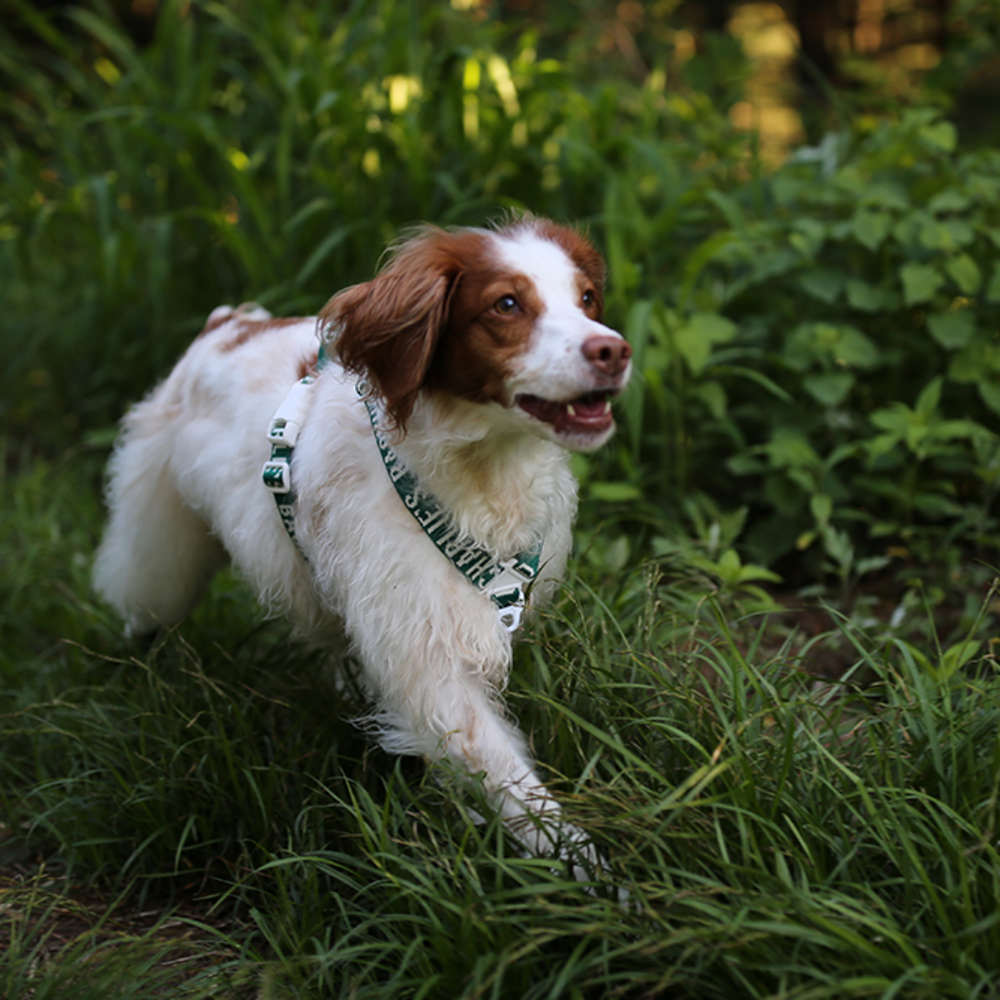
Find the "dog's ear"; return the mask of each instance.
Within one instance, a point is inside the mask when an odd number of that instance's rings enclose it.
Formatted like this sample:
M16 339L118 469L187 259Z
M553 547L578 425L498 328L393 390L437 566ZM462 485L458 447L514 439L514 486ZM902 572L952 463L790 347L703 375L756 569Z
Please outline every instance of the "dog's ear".
M387 414L395 426L404 430L420 389L423 385L442 331L447 323L449 306L464 265L458 234L427 228L400 246L392 255L386 267L371 281L342 290L327 303L320 315L321 325L330 331L331 348L347 370L367 377L383 400Z

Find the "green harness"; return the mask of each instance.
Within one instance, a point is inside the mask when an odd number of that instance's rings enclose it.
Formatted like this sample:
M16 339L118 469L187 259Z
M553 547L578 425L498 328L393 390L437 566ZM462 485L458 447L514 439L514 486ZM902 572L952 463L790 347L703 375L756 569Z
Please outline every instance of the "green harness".
M359 380L357 391L368 413L375 441L387 473L403 504L437 548L473 586L490 598L496 607L499 621L507 631L514 632L520 625L530 587L538 574L542 544L540 538L534 547L502 561L468 537L461 535L450 513L430 494L424 491L389 443L389 437L381 426L380 414L367 385ZM272 453L262 469L263 484L273 494L283 526L301 552L294 528L294 506L296 497L291 480L291 460L295 444L304 422L311 396L310 388L318 376L307 375L295 384L272 418L268 435ZM321 346L317 362L317 371L329 362Z

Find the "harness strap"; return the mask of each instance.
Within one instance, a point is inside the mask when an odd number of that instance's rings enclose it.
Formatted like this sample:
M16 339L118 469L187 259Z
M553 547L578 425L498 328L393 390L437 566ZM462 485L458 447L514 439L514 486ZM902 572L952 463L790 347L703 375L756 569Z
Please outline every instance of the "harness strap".
M542 546L541 538L530 550L523 551L506 560L501 560L467 536L462 536L449 513L436 498L422 489L391 446L385 431L381 428L378 410L365 384L359 381L357 389L367 410L378 449L389 477L404 505L439 551L479 590L489 596L497 608L500 623L510 632L514 632L520 625L529 589L538 572Z
M478 590L490 598L496 607L499 621L508 632L515 632L520 625L529 590L538 573L542 546L541 539L530 549L502 561L466 536L461 535L450 514L434 497L422 489L391 446L387 435L380 425L379 412L364 382L359 382L357 388L368 413L376 443L388 475L404 505L437 548ZM280 519L287 533L306 560L295 534L294 511L296 496L291 477L291 456L311 403L311 387L318 375L310 373L295 383L273 417L269 426L270 457L262 466L262 479L265 487L273 494ZM321 345L317 362L317 371L329 361Z
M281 521L290 538L298 544L295 534L294 517L295 492L292 485L290 463L294 447L304 422L311 399L309 388L316 379L316 375L310 373L295 383L272 418L269 428L268 439L271 445L270 457L262 466L262 479L265 487L273 494Z

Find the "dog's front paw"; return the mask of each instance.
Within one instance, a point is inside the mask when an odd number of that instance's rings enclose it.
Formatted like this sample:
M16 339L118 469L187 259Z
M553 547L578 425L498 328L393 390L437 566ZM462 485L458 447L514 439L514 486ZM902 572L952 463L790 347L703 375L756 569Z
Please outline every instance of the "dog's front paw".
M592 895L598 895L597 883L609 884L611 877L611 870L606 858L599 852L589 835L582 829L563 819L560 813L553 809L541 815L529 814L507 821L506 826L512 835L524 849L525 856L548 857L562 863L564 871L577 881L586 884L586 891ZM629 895L626 889L617 886L615 894L621 906L629 906Z

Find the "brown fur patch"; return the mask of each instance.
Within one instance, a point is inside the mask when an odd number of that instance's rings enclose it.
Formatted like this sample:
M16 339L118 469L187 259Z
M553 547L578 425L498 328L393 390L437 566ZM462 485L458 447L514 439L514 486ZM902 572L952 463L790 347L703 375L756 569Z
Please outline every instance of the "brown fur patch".
M314 351L299 360L296 370L296 378L301 379L309 375L315 375L318 361L318 351Z
M266 319L243 319L238 321L236 333L219 347L222 352L232 351L256 336L278 329L303 322L305 317L270 317Z
M532 280L520 273L499 271L495 264L486 259L474 262L474 267L461 276L455 292L446 329L427 380L430 387L480 402L503 401L503 383L510 373L511 363L526 347L537 319L543 309L543 303ZM513 296L519 305L508 314L497 311L494 305L507 294Z
M602 288L594 283L586 272L581 271L576 274L576 284L580 299L580 307L589 318L598 321L602 320L604 303ZM591 294L591 300L588 305L583 302L586 292Z
M341 291L330 300L320 314L320 321L338 329L334 347L345 369L369 377L385 403L389 417L399 428L404 428L426 376L448 316L450 303L456 283L471 261L484 258L486 236L474 231L446 231L428 227L399 247L383 270L371 281Z
M576 229L547 220L537 220L534 224L537 233L544 238L551 240L563 248L570 258L592 282L597 292L602 296L606 277L606 267L603 258L586 237Z
M229 322L235 314L235 310L230 308L226 311L221 313L213 318L210 317L201 331L197 334L195 339L200 338Z

